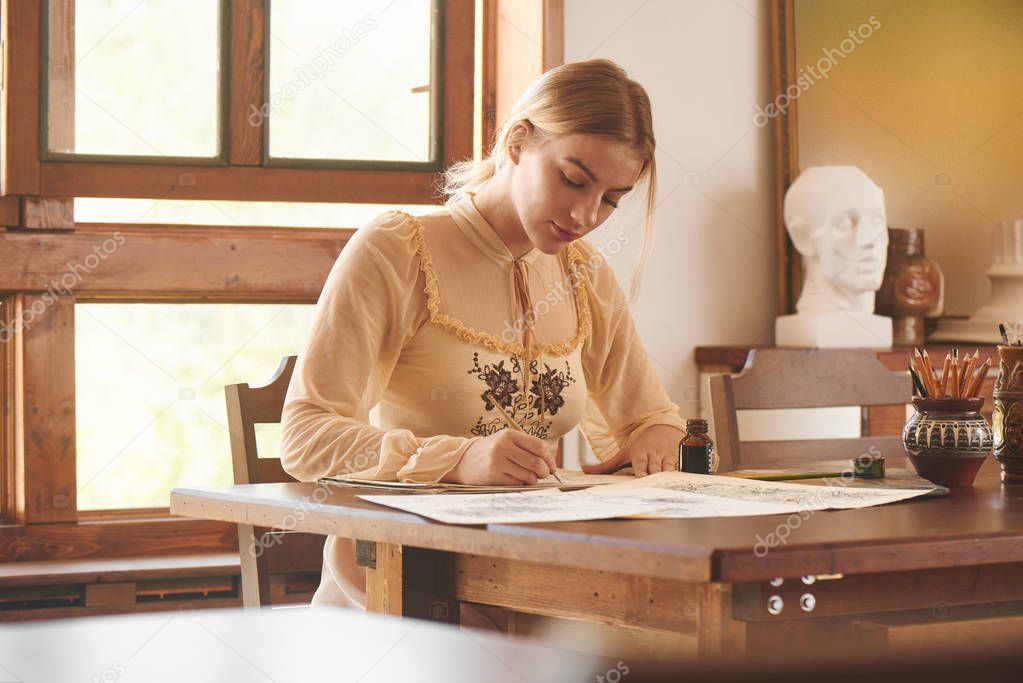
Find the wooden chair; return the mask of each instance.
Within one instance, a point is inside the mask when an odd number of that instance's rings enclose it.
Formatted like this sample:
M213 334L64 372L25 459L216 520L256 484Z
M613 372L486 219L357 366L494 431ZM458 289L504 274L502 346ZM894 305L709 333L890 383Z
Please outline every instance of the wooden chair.
M228 385L225 390L235 484L248 484L296 481L283 470L279 457L259 457L254 424L279 423L288 386L296 364L297 355L284 358L268 385L252 388L247 383ZM270 573L275 570L303 570L320 569L324 538L317 535L276 530L239 523L238 530L243 604L247 607L271 605ZM358 541L360 554L368 554L367 566L373 566L373 545ZM563 440L558 439L557 462L561 466L563 454ZM317 564L312 568L305 560L314 556Z
M787 467L823 460L852 459L864 454L884 455L889 466L904 466L905 458L900 435L863 436L856 438L783 441L741 441L737 425L737 410L786 409L857 406L865 412L868 406L906 405L912 394L912 384L908 372L893 372L880 363L874 350L826 349L787 349L774 348L752 350L742 371L739 375L718 375L710 378L710 397L721 472L744 468Z
M279 457L258 457L255 424L280 423L286 393L297 359L296 355L285 357L268 385L251 388L247 383L228 385L225 389L234 478L235 484L249 484L296 481L283 470ZM267 606L271 604L271 572L296 571L300 572L319 571L322 565L322 551L324 537L314 534L280 531L244 524L238 524L242 599L245 607Z

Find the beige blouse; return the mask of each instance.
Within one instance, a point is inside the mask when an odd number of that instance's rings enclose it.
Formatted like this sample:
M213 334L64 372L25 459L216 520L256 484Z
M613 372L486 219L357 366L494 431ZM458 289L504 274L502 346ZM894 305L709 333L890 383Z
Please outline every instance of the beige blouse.
M595 453L602 461L613 456L650 425L665 424L684 429L678 409L663 389L643 349L615 275L595 247L583 238L567 245L558 255L548 255L535 248L516 260L469 196L420 218L398 211L385 212L357 231L339 256L324 286L310 334L298 358L283 410L281 456L285 469L299 480L314 481L326 475L420 482L440 481L455 465L473 441L507 427L493 403L499 403L527 432L547 441L553 452L560 437L578 425ZM364 605L364 573L354 563L354 542L331 537L326 544L323 579L315 603ZM369 410L379 405L379 424L370 424Z

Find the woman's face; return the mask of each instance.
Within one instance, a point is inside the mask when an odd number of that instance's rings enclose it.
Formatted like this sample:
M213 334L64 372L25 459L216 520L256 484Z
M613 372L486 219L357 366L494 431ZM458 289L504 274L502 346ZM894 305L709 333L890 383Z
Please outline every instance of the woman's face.
M511 179L511 195L519 217L529 239L536 248L547 254L556 254L570 242L594 230L608 218L621 200L638 181L643 162L630 145L604 136L581 134L570 134L530 143L522 149Z

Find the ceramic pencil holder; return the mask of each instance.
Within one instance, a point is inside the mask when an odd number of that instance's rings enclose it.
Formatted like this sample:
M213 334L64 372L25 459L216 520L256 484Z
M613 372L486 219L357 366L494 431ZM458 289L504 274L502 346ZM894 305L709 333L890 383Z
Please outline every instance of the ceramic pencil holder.
M908 456L918 474L934 483L949 487L971 486L984 460L993 448L993 430L980 412L984 402L984 397L962 398L935 398L913 397L912 401L915 411L903 429L903 443Z
M999 362L999 373L996 380L993 393L994 399L993 421L994 439L994 454L1001 467L1001 481L1007 484L1023 484L1023 346L1016 345L998 346Z

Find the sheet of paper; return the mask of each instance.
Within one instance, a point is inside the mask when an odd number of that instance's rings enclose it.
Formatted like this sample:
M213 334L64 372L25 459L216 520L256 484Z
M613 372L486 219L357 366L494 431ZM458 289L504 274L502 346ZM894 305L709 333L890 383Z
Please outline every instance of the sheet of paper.
M588 495L608 494L615 495L631 490L656 489L683 494L697 494L721 498L733 503L727 507L731 512L720 516L743 516L753 514L775 514L814 510L843 509L854 509L895 502L925 495L937 487L913 489L852 486L842 478L826 479L820 485L786 482L765 481L677 472L664 472L604 487L599 491L581 492ZM670 517L695 517L683 508L674 509L668 508L652 513L643 513L643 516ZM777 508L777 512L755 512L747 503L765 504Z
M390 495L386 496L360 495L365 500L451 524L490 524L580 521L618 517L685 518L787 514L809 510L860 508L902 500L926 494L928 489L904 490L889 490L874 488L842 488L839 484L819 486L778 482L767 482L674 472L664 472L658 474L578 491L566 492L555 489L491 494L466 494L427 497Z
M593 486L618 483L628 478L620 475L591 475L578 471L559 468L556 471L562 482L557 481L553 476L549 476L534 485L470 485L441 482L432 484L371 480L348 477L324 477L320 481L344 486L367 487L418 493L496 493L550 489L573 490L583 489Z
M593 502L582 501L582 505L570 505L561 499L574 494L551 489L544 491L525 491L491 494L456 494L443 496L371 495L359 495L365 500L416 514L449 524L485 524L572 521L602 519L642 512L648 508L640 496L625 496L625 501L614 498Z

